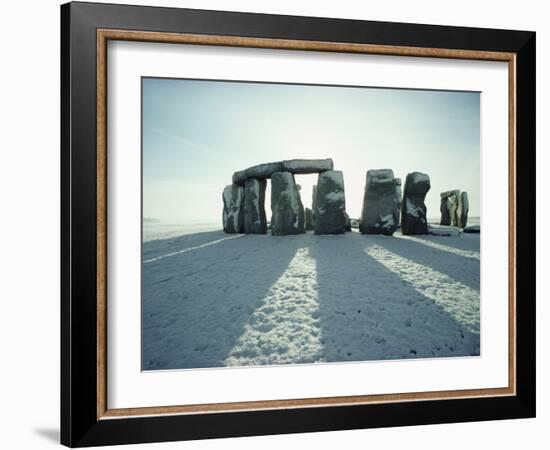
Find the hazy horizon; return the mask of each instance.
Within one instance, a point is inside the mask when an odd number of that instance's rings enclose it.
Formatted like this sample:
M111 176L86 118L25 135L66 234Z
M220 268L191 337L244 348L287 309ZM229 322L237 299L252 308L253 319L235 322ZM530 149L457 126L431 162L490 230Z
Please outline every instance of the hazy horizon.
M223 187L230 183L233 172L259 163L298 158L333 158L335 170L343 170L346 196L346 210L351 217L360 217L367 170L389 168L404 182L407 173L418 171L427 173L431 180L431 188L426 197L429 218L439 217L440 192L456 188L468 192L471 216L480 216L480 93L391 89L385 88L318 86L236 82L143 78L143 217L180 223L221 222ZM310 207L312 187L316 183L317 175L296 175L296 182L301 185L302 200L305 207ZM266 213L270 221L270 182L266 196Z

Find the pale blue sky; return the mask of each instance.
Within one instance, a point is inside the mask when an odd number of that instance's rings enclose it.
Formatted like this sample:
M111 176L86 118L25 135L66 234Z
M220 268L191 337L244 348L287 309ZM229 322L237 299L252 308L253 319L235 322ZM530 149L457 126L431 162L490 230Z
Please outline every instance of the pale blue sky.
M480 209L480 99L479 93L271 84L143 78L143 216L172 222L191 223L221 221L221 194L225 185L230 184L233 172L258 163L296 158L333 158L335 169L343 170L346 194L346 207L351 217L360 217L366 170L389 168L404 181L407 173L414 171L426 172L430 177L432 187L426 198L429 217L439 217L439 193L445 190L458 189L469 192L470 215L478 217ZM297 182L302 185L302 200L306 207L311 205L311 188L316 182L316 175L297 176ZM265 210L270 217L269 187Z

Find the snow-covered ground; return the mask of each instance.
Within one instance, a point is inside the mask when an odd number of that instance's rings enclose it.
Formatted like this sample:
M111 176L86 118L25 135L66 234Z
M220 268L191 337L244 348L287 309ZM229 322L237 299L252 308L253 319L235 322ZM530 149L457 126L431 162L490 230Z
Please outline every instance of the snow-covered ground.
M144 370L275 364L354 361L479 355L480 347L480 273L479 235L469 234L448 237L434 236L365 236L355 232L332 236L316 236L311 233L293 236L249 235L227 235L220 231L212 231L147 242L143 246L143 366Z

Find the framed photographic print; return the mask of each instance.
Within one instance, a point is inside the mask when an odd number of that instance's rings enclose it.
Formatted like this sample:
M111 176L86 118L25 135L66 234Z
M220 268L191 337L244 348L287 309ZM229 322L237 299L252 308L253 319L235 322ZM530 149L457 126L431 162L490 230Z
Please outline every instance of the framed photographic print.
M530 417L535 416L535 33L531 32L70 2L61 7L62 100L62 156L61 441L69 447Z

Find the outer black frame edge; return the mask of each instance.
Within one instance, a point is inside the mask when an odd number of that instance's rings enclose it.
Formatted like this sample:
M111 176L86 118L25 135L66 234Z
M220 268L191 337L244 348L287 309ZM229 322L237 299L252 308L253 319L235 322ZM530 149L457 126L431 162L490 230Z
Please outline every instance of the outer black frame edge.
M70 402L70 290L70 207L69 201L70 183L70 109L69 105L70 93L70 73L68 69L70 58L70 31L69 4L61 7L61 40L60 44L61 64L60 108L61 116L60 140L61 144L60 164L61 182L60 187L61 197L60 220L61 226L60 247L60 255L61 267L60 274L61 306L60 329L61 347L60 369L61 397L60 401L61 411L60 442L68 446L70 442L71 415Z
M61 6L61 443L71 447L321 431L535 417L535 80L535 33L530 32L317 18L88 3L69 3ZM517 395L513 397L429 401L223 413L128 418L96 420L96 267L96 28L107 28L331 41L512 52L517 53L517 156L516 160L517 212Z
M517 360L517 393L534 417L536 412L536 264L536 225L535 221L536 203L536 89L536 33L530 33L529 40L517 51L516 72L516 193L517 200L516 215L516 234L517 238L516 261L517 280L516 289L517 330L516 334Z

